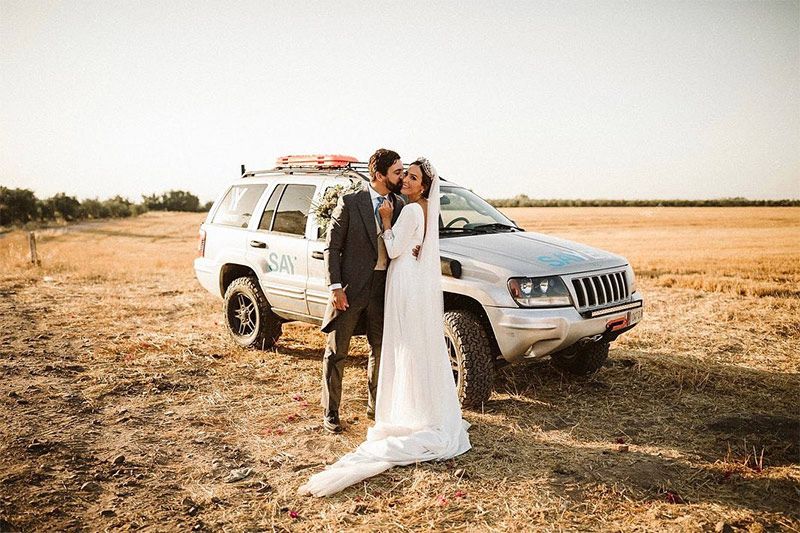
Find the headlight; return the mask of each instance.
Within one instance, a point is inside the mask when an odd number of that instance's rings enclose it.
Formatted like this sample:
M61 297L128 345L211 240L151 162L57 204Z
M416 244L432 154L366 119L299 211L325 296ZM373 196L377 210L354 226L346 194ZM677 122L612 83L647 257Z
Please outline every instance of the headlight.
M569 294L566 286L559 276L551 276L549 277L527 278L511 278L508 282L508 286L511 294L514 299L520 306L527 307L538 307L567 306L571 305Z
M630 290L631 294L635 293L637 290L637 283L635 274L632 268L630 268L629 271L631 283L630 286Z

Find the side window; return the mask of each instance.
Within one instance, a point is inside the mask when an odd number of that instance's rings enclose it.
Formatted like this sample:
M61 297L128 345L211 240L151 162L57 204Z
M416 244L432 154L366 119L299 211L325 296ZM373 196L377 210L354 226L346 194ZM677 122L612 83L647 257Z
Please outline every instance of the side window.
M275 214L272 229L274 231L304 236L307 219L316 185L303 185L294 184L286 186Z
M267 186L266 184L249 184L247 185L236 185L231 188L223 199L213 218L212 223L230 226L241 227L247 227L252 216L254 208Z
M277 186L273 191L265 207L264 213L262 215L258 228L260 230L271 230L273 217L275 210L277 204L285 187L286 186L282 184Z

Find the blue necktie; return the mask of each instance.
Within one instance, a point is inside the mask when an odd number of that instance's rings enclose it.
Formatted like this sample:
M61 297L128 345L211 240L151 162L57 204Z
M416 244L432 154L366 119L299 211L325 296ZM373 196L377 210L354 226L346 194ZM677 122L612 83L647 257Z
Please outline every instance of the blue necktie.
M382 220L380 216L378 211L383 202L387 199L383 197L377 197L377 204L374 210L375 216L376 218L381 231L383 231L383 227Z

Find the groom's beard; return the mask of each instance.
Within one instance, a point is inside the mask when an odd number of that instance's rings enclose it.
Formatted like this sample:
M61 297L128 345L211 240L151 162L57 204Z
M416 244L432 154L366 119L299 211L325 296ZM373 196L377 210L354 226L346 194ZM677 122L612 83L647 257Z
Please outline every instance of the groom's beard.
M401 180L397 183L393 183L387 180L386 180L385 184L389 191L395 194L400 194L402 190L403 184Z

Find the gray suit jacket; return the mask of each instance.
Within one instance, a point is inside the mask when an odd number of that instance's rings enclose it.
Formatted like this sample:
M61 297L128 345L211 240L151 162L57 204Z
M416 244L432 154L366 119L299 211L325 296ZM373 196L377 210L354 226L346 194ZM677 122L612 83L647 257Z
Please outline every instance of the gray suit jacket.
M351 305L368 296L368 284L378 258L378 238L373 204L369 191L364 190L344 195L340 198L333 212L326 238L326 246L324 250L324 257L326 269L326 285L341 283L343 287L347 286L346 295ZM327 333L335 329L335 318L342 312L335 309L329 300L321 327L322 331ZM405 202L399 195L389 193L395 207L392 220L394 225Z

